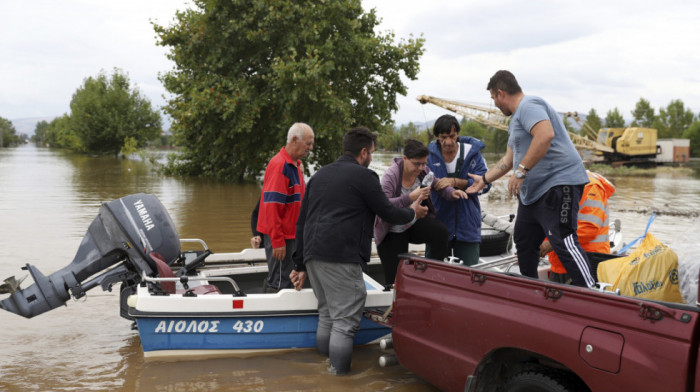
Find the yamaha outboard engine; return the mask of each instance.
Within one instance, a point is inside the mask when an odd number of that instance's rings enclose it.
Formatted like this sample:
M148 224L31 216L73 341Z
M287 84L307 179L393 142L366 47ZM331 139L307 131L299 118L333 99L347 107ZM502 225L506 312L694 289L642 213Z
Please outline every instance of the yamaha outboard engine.
M10 297L0 301L0 308L30 318L65 304L71 295L76 299L84 296L86 291L99 285L105 290L111 290L112 283L123 282L138 283L142 274L153 276L157 274L156 262L148 255L152 252L158 252L169 265L180 257L180 244L178 234L168 213L156 196L147 194L134 194L102 205L97 216L90 225L73 261L67 266L48 276L43 275L35 266L28 264L23 269L28 270L35 283L26 289L20 289L14 277L8 278L0 291L11 293Z

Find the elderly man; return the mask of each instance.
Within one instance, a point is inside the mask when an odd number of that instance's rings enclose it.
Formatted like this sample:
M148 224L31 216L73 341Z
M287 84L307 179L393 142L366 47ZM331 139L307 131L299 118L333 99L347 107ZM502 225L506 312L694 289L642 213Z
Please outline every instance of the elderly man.
M268 264L268 275L264 288L265 292L276 292L281 289L293 287L289 277L293 267L291 256L294 249L296 234L296 224L305 190L305 184L302 165L300 159L305 158L314 147L314 134L312 129L309 125L302 123L295 123L290 127L287 137L287 143L269 162L265 172L258 217L257 231L261 233Z

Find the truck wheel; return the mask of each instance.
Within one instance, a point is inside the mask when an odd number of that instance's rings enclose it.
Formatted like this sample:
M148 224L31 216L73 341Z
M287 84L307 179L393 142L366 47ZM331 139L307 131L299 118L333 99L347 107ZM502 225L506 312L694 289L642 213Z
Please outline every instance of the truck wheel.
M500 392L580 392L589 391L589 389L573 378L566 373L546 368L531 370L516 374L505 383Z
M498 255L507 252L510 240L510 236L508 233L493 229L483 228L482 227L481 232L480 257Z

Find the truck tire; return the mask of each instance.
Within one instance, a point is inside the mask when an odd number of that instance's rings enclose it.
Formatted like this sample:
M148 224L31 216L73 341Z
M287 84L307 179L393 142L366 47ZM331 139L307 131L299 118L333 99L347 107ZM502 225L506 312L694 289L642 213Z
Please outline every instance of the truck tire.
M506 381L506 382L500 390L500 392L584 392L589 390L586 386L572 376L564 372L545 368L536 368L516 374Z
M510 236L508 233L493 229L481 228L481 234L480 255L481 257L498 255L507 252L510 241Z

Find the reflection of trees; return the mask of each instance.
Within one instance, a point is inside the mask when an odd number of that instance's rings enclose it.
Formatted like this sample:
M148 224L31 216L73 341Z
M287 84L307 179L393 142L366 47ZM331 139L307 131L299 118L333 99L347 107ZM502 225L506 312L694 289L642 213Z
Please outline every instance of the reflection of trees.
M167 177L152 170L153 166L147 163L110 157L93 157L69 153L65 153L61 156L73 165L73 187L80 200L87 204L98 205L102 202L113 200L134 193L154 193L162 202L174 221L181 238L200 238L206 241L210 248L216 252L229 251L237 251L249 246L250 230L250 215L260 194L260 186L256 184L238 184L218 183L195 178L183 178Z
M186 190L178 193L180 197L169 205L164 202L169 209L179 231L181 238L200 238L206 241L210 248L215 252L232 251L238 251L249 246L249 240L251 236L250 225L250 215L260 195L260 186L256 184L241 184L219 183L198 179L187 180ZM179 182L176 187L181 188L183 184Z
M147 193L155 193L161 176L152 171L152 166L146 163L117 158L113 156L103 156L97 157L79 154L65 153L61 155L74 166L73 179L73 187L82 200L93 200L97 202L109 201L126 195L140 192Z

